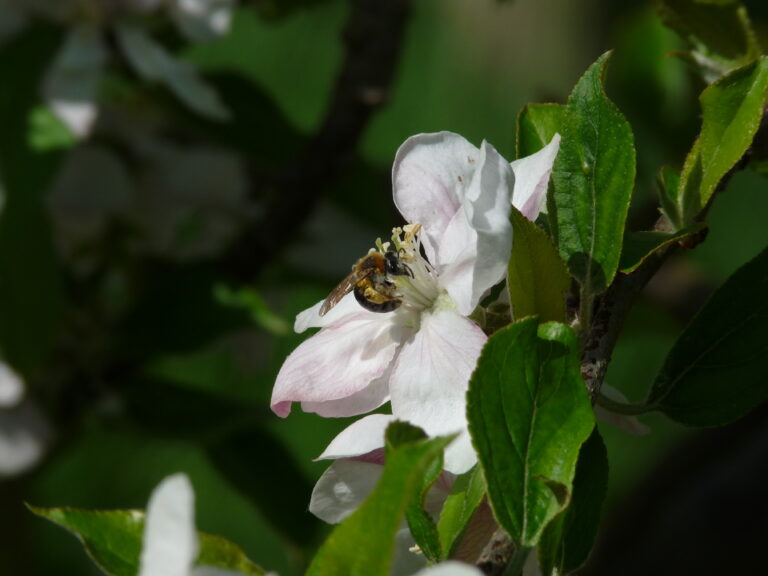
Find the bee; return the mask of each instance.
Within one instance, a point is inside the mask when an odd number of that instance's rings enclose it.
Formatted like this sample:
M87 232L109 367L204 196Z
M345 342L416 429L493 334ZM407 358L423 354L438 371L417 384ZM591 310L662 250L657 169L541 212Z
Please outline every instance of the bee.
M351 273L340 282L331 292L323 303L319 311L319 315L323 316L330 310L347 294L352 291L358 303L364 308L373 312L389 312L398 308L403 303L397 292L395 283L391 280L392 276L414 276L408 265L402 262L399 253L392 251L384 252L372 252L361 258L353 265Z

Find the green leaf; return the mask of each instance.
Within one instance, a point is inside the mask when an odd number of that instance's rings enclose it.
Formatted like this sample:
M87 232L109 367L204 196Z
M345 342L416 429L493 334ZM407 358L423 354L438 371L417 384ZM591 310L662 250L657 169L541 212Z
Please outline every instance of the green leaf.
M394 447L387 452L386 463L381 477L375 489L364 503L332 532L315 557L307 573L308 576L332 575L344 574L349 575L384 576L389 574L395 543L395 535L409 506L420 494L424 477L452 438L416 439L420 434L412 435L413 427L403 423L393 423L387 430L388 444ZM392 441L394 435L411 436L412 440L401 443Z
M565 111L565 107L559 104L551 103L538 103L525 105L517 117L517 133L516 142L517 158L528 156L540 150L550 142L556 133L561 133Z
M625 223L635 176L635 159L634 140L631 127L618 109L607 97L603 88L603 78L610 53L606 53L591 66L578 82L569 98L565 113L560 149L553 171L554 194L550 198L550 217L561 255L587 296L599 294L610 284L618 268Z
M568 326L554 322L539 326L535 318L526 318L499 331L490 338L483 350L470 383L468 395L468 416L470 430L487 483L491 504L498 522L521 548L529 548L537 543L546 525L568 505L579 449L594 427L594 417L589 397L580 373L578 339Z
M675 30L684 38L692 48L688 59L698 66L707 82L713 81L722 75L757 58L762 52L744 6L739 1L714 0L707 2L696 0L657 0L656 5L659 15L665 25Z
M768 97L768 57L763 57L758 60L725 76L707 88L700 96L703 117L700 144L702 175L700 194L700 205L706 206L719 183L748 150L760 125Z
M738 418L768 398L768 364L765 360L768 349L768 338L765 328L768 322L768 248L758 256L735 272L712 297L677 340L658 375L646 402L650 409L660 410L673 419L688 426L713 426L726 424Z
M542 574L567 574L578 569L586 562L593 547L599 524L602 506L606 494L608 478L608 465L607 450L596 427L589 438L583 445L580 452L575 474L572 499L569 507L548 526L543 535L538 547L539 563Z
M700 222L694 224L687 228L676 232L648 231L632 232L625 235L620 263L620 272L625 273L631 273L641 265L646 259L657 251L673 243L683 242L695 235L700 233L706 228L706 224Z
M48 107L40 106L31 111L29 119L29 134L28 132L29 145L31 149L40 152L57 149L68 149L74 147L77 142L77 138L65 124Z
M685 161L679 182L667 189L671 205L665 204L662 196L664 210L678 229L689 226L707 205L724 177L739 161L749 149L760 125L768 97L768 57L763 57L723 77L703 91L700 97L703 117L701 135L694 144Z
M508 271L508 286L514 319L536 314L542 322L551 321L564 321L566 317L565 294L570 288L571 280L567 269L550 237L513 207L511 217L514 234L512 250Z
M416 497L411 502L406 511L406 517L411 534L427 560L431 562L439 562L443 557L443 551L437 526L433 518L425 509L425 503L428 492L433 485L439 478L442 472L443 460L441 456L433 461L423 476L421 488Z
M216 284L214 288L214 298L222 305L235 309L240 309L247 312L254 324L275 335L281 336L291 333L291 326L285 319L272 312L263 298L253 288L246 288L232 289L223 284Z
M134 576L138 573L144 523L144 512L139 510L123 510L99 511L70 508L41 508L28 506L32 512L66 529L78 538L91 558L103 572L111 576ZM197 564L232 570L246 575L261 576L266 572L248 559L240 548L231 542L219 537L203 533L198 533L200 540L200 551Z
M657 182L658 184L659 198L662 211L667 217L674 228L679 230L684 227L682 223L683 219L678 208L678 200L680 192L680 172L669 166L663 166L660 171Z
M481 466L475 466L473 469L457 478L447 499L443 506L438 523L438 529L442 548L445 558L452 557L460 543L463 535L474 515L480 506L486 493L486 485Z
M442 453L431 462L423 476L420 489L406 509L406 517L412 536L429 562L439 562L442 558L442 549L435 522L429 514L424 510L424 503L428 492L441 475L443 464ZM391 425L386 438L385 447L387 456L399 447L407 444L426 440L427 436L422 429L401 422L397 422Z

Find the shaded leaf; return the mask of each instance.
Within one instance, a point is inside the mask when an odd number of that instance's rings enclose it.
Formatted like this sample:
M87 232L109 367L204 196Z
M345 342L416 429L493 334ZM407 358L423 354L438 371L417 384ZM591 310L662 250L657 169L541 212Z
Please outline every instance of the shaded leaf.
M761 52L759 44L745 8L741 2L723 0L704 2L697 0L656 0L656 9L664 24L678 32L692 48L689 59L699 67L705 80L710 82L722 75L757 58Z
M561 133L565 110L565 106L553 103L534 103L523 107L517 118L517 129L516 144L517 158L522 158L530 155L540 150L550 142L556 133Z
M768 250L764 250L761 254L735 272L712 297L681 335L670 352L653 386L646 403L653 409L659 410L680 423L692 426L713 426L726 424L741 416L768 397L768 364L765 360L768 344L765 327L768 322Z
M539 326L535 318L526 318L503 329L490 338L483 350L471 380L468 395L468 416L470 430L487 483L489 497L497 520L519 547L527 548L536 545L547 524L568 505L579 450L594 426L594 417L589 398L580 374L578 341L574 332L567 326L553 322Z
M32 512L66 529L78 538L93 561L109 576L134 576L138 573L144 525L144 512L139 510L123 510L99 511L70 508L41 508L29 506ZM247 575L262 576L265 571L248 559L239 547L226 539L203 533L198 533L200 540L199 564L235 571Z
M546 529L539 544L538 550L539 564L542 574L567 574L579 568L586 562L593 547L599 524L603 501L607 490L608 474L608 465L607 450L596 427L589 438L583 445L580 452L573 484L573 492L570 504Z
M571 280L567 269L550 237L513 207L511 217L514 234L512 253L509 263L507 282L514 319L536 314L542 322L551 321L564 321L566 317L565 294L570 288Z
M620 263L620 271L624 273L631 273L641 265L646 259L657 251L671 244L684 241L699 233L707 227L704 223L696 223L687 228L674 232L650 231L631 232L625 235Z
M445 558L451 558L473 516L482 503L486 493L486 485L481 466L475 466L473 469L458 477L453 486L451 492L443 506L438 523L438 529L443 552Z
M569 98L565 112L560 150L556 160L552 177L555 192L550 198L550 221L563 259L587 296L602 293L611 282L618 267L625 222L635 178L635 161L634 140L631 128L622 114L607 97L603 88L603 78L610 53L606 53L598 59L579 80Z

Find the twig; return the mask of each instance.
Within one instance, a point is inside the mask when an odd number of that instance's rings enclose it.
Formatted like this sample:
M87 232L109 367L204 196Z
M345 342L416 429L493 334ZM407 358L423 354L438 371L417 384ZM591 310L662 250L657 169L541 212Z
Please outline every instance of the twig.
M344 34L345 56L341 72L337 80L323 124L300 157L290 168L277 175L272 182L264 183L262 174L254 172L251 178L254 188L269 192L264 217L242 235L224 260L224 266L229 274L247 282L285 246L286 238L292 238L312 213L320 198L352 159L360 138L374 111L386 102L400 52L411 0L354 0Z

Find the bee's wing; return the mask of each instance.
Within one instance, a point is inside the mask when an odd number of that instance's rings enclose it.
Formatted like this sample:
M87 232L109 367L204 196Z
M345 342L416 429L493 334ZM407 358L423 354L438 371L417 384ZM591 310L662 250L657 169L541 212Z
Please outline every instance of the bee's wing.
M356 284L371 274L372 270L365 270L353 269L329 294L323 303L319 311L319 315L323 316L329 311L345 296L354 289Z

